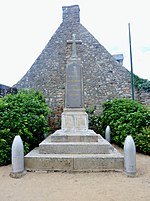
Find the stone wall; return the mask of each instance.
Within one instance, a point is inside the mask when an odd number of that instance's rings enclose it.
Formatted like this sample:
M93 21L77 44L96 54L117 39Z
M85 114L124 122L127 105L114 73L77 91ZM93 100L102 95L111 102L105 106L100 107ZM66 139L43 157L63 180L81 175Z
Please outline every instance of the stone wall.
M147 92L143 90L140 90L138 93L138 101L144 105L147 106L150 111L150 92Z
M47 101L51 107L64 106L64 101L66 73L66 66L67 60L71 55L71 44L67 44L67 40L72 39L72 34L76 34L76 39L82 40L82 44L77 45L77 54L81 59L83 71L84 99L85 105L86 107L95 106L99 109L101 109L102 103L107 100L115 98L123 98L121 97L131 98L131 85L130 72L125 68L118 63L115 59L94 37L80 22L80 11L79 6L75 5L76 6L68 6L62 8L63 12L63 20L62 22L42 52L26 74L14 87L21 88L30 88L37 89L43 91ZM137 94L136 97L138 99Z

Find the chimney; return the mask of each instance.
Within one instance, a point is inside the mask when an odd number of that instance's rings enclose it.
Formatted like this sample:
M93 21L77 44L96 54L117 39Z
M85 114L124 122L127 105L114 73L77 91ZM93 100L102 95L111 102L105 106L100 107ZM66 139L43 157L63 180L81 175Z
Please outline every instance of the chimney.
M63 15L63 22L72 23L80 23L80 9L78 5L73 5L71 6L64 6L62 7Z

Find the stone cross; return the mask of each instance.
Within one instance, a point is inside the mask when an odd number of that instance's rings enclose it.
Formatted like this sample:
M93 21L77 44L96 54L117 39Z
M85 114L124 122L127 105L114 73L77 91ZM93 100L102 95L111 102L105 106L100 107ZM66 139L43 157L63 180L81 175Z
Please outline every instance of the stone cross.
M77 57L76 44L81 44L81 41L75 39L75 34L72 35L72 40L68 40L67 43L72 43L72 55L68 61L66 67L66 85L65 102L65 108L83 108L83 83L82 68L80 59Z
M76 40L76 35L74 34L72 34L72 40L67 40L68 45L69 44L72 44L72 54L71 58L77 58L77 51L76 44L82 44L82 41L80 40Z

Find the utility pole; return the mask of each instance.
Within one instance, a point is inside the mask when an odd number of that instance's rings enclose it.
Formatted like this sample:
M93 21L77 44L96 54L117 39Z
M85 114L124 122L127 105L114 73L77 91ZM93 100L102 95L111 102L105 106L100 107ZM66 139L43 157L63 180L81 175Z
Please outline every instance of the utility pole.
M130 54L130 58L131 72L131 78L132 92L132 98L134 101L134 80L133 69L132 56L132 52L131 39L130 25L130 23L128 23L129 36L129 40Z

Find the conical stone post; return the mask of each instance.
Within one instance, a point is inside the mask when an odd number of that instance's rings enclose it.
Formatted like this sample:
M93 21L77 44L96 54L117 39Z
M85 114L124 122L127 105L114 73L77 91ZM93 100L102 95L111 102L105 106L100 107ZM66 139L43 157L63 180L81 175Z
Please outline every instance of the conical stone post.
M12 173L11 171L10 176L14 178L18 178L24 175L26 171L24 169L24 148L22 140L20 136L18 134L14 139L12 145L11 162L12 160Z
M105 133L105 138L109 143L111 139L110 138L110 134L111 132L109 124L106 128Z
M124 147L124 169L127 176L135 176L136 172L136 149L134 141L131 135L128 135L125 140Z

